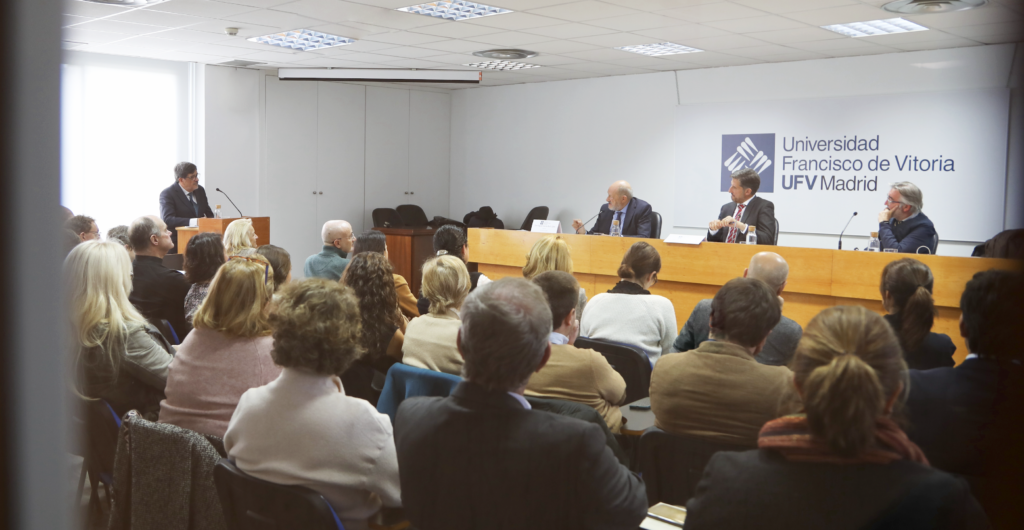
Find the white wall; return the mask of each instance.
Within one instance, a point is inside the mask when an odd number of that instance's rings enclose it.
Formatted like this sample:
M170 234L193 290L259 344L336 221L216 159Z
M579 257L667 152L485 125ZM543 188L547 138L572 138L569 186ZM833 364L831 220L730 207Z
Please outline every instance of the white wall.
M675 106L711 102L820 98L838 96L958 90L1009 86L1015 45L1005 45L746 66L460 90L453 95L451 209L456 218L483 205L492 206L509 227L517 227L531 207L544 204L552 208L549 218L561 220L565 230L574 218L587 219L598 211L610 183L622 177L630 181L637 196L650 202L664 218L663 237L671 233L704 233L704 228L681 226L674 220L672 199L675 195L673 138ZM835 246L835 237L784 231L780 239L783 245L826 248ZM1019 148L1010 148L1010 190L1019 190L1022 179ZM969 255L975 242L943 242L940 255ZM707 197L708 219L714 217L726 196ZM1015 202L1008 197L1007 227L1019 226L1019 210L1008 206ZM848 247L863 246L865 238L851 237ZM1020 115L1020 96L1011 112Z
M246 216L257 216L260 209L260 122L261 72L242 68L201 66L203 78L197 93L202 95L200 113L204 122L197 127L198 141L197 150L201 155L197 164L212 208L221 203L223 217L236 217L238 213L225 196L215 190L219 187L224 190Z

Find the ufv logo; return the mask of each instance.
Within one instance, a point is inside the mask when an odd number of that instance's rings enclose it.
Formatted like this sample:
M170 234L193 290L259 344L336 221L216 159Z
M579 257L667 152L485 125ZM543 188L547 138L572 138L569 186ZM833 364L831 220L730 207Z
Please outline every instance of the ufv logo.
M770 193L774 191L775 133L767 134L744 134L722 135L722 146L721 191L728 191L731 184L731 174L738 169L751 168L760 175L760 187L757 193Z

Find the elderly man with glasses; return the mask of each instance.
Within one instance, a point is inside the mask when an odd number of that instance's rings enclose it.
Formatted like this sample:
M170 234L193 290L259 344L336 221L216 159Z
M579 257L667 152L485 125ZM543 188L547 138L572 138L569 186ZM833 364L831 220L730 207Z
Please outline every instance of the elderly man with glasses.
M209 204L205 190L199 183L199 174L195 164L188 162L181 162L174 167L175 183L162 191L160 195L160 203L161 217L171 232L174 245L171 251L177 253L177 227L196 227L198 218L213 218L214 214Z
M893 249L901 253L922 253L935 254L938 238L934 225L922 211L923 205L923 196L921 191L916 185L905 181L892 184L885 202L885 207L878 215L879 227L878 233L882 249Z

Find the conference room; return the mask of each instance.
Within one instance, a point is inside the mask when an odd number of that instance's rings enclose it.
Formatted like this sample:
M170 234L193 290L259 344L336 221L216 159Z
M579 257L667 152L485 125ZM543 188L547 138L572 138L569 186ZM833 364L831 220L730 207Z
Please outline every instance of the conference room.
M1020 350L1007 347L1016 328L1024 234L1024 6L1015 0L493 0L489 2L385 0L64 0L51 4L10 0L5 99L13 250L8 257L7 397L4 410L9 483L4 517L18 528L210 527L431 528L655 528L935 526L1013 528L1024 521L1015 474L1024 471L1019 411L1010 408L1023 389ZM763 519L754 513L800 495L791 515ZM750 498L750 510L730 511L726 495ZM832 379L861 374L854 384L820 384L825 371ZM840 411L862 392L865 407Z

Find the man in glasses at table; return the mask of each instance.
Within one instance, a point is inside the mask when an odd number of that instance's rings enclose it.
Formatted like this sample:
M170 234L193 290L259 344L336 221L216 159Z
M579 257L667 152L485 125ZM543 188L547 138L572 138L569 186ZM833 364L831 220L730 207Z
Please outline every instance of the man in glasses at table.
M174 167L175 183L162 191L160 195L160 206L161 218L171 232L173 245L171 252L177 252L177 227L197 227L198 218L213 218L214 214L209 205L205 189L199 185L199 173L195 164L188 162L180 162Z
M885 208L878 214L880 244L882 249L894 249L901 253L922 253L935 254L938 241L937 233L933 224L927 216L921 211L923 207L923 196L921 190L912 183L903 181L892 184L885 202Z

